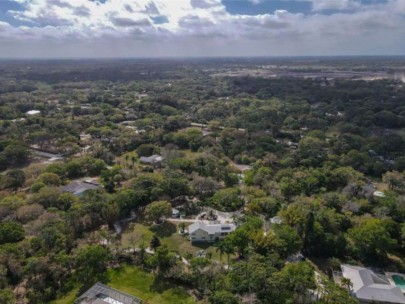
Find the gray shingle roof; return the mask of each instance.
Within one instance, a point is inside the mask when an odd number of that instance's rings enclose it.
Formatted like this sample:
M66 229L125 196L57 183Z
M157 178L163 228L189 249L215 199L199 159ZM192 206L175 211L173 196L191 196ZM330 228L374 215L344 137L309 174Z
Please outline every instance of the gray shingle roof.
M133 304L137 304L142 303L142 300L133 296L110 287L101 283L97 283L94 285L77 299L76 298L75 304Z
M75 181L66 186L62 187L62 191L65 192L69 192L76 195L79 195L88 190L93 190L101 188L99 184L82 181Z
M388 279L384 276L376 274L372 271L366 268L346 264L341 266L343 277L350 279L353 285L352 291L358 299L368 301L392 303L401 304L405 304L405 298L401 290L397 286L391 285Z
M193 233L198 230L200 229L205 231L209 234L213 234L217 233L234 231L237 227L233 224L205 224L203 221L199 221L194 223L189 226L189 233Z
M162 161L163 159L163 157L159 155L156 154L148 157L140 157L140 162L143 163L151 164L155 164Z

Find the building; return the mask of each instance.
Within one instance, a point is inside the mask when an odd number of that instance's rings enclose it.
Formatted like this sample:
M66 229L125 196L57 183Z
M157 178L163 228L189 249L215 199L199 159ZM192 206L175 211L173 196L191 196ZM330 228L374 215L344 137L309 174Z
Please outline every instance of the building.
M228 234L232 232L236 229L236 225L232 224L206 224L202 221L198 221L189 226L189 230L190 238L191 242L214 242L225 238Z
M30 110L25 113L28 115L36 115L41 113L41 111L37 110Z
M385 275L378 274L367 268L345 264L341 266L342 272L340 276L348 279L352 282L351 292L353 296L357 298L360 303L382 303L389 304L387 303L405 304L405 298L400 288L395 285L393 285ZM334 275L337 282L340 278Z
M78 196L82 195L85 191L90 190L96 190L101 188L102 187L98 184L94 182L86 181L75 181L61 188L62 192L69 192L77 196Z
M156 154L148 157L140 157L140 162L144 164L155 165L160 164L163 160L164 158L161 156Z
M174 208L172 208L172 218L179 218L180 216L180 211L178 209Z
M77 299L74 303L77 304L138 304L142 303L142 300L126 293L122 292L100 283L97 283L94 285Z

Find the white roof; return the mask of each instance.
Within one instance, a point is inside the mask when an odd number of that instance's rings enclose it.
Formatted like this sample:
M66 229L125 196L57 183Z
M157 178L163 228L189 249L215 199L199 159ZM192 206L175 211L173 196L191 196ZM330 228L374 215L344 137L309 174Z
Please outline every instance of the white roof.
M385 193L381 191L374 191L373 195L377 197L385 197Z
M160 162L163 160L163 157L159 155L156 154L148 157L140 157L140 162L145 163L152 163L152 164Z
M372 271L366 268L344 264L346 265L341 265L343 277L350 279L353 285L352 289L356 297L361 300L392 303L401 304L405 304L405 298L400 289L396 286L390 284L389 280L385 276L376 274Z
M29 110L31 111L27 111L26 114L29 115L33 115L41 113L41 111L37 110Z
M236 226L233 224L206 224L201 221L199 221L194 223L189 226L189 233L193 233L200 229L207 232L208 234L212 234L224 232L230 232L235 230Z

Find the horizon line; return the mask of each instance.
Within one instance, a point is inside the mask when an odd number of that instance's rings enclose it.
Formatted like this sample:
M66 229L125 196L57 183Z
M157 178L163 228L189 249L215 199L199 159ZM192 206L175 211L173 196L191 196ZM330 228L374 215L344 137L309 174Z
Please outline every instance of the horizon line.
M354 58L365 57L369 58L373 57L377 58L386 57L386 58L395 57L404 57L405 59L405 54L386 55L380 54L376 54L372 55L366 54L368 55L276 55L254 56L234 56L230 55L224 56L219 55L217 56L128 56L106 57L92 57L88 56L80 57L0 57L0 61L8 61L43 60L111 60L159 60L182 59L250 59L284 59L307 58Z

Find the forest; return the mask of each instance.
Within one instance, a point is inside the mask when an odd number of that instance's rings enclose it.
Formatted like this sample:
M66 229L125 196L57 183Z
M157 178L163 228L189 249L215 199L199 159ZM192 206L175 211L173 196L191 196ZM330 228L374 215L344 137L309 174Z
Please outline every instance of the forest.
M339 285L333 277L343 264L371 267L381 272L405 273L405 85L404 81L405 59L401 58L237 59L75 60L0 61L0 304L29 303L71 303L95 283L102 282L140 298L146 303L198 303L227 304L249 303L280 304L292 303L343 304L357 303L351 292L352 282L343 279ZM214 242L190 242L189 225L201 220L235 224L236 230ZM329 76L300 77L299 73L325 73ZM342 71L361 72L361 77L342 76ZM368 79L365 75L376 72L385 76ZM240 71L263 71L261 76ZM267 76L282 71L284 76Z

